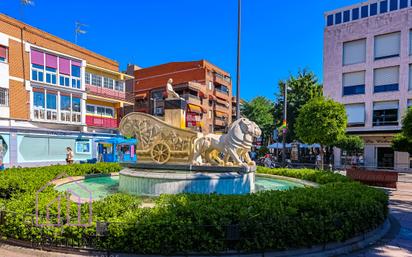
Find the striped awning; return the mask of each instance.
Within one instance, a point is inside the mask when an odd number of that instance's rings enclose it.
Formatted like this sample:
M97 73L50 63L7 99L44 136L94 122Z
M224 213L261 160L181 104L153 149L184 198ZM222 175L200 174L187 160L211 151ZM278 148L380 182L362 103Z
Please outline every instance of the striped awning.
M203 108L199 106L192 104L187 104L188 111L191 112L200 114L203 113Z

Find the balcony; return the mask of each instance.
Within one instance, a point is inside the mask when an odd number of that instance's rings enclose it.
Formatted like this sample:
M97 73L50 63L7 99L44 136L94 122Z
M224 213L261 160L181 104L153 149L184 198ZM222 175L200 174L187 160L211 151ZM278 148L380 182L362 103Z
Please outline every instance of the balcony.
M95 86L88 84L86 84L86 90L88 94L95 95L99 96L104 97L112 98L125 101L126 99L126 95L124 91L119 91L102 87Z
M223 85L229 85L231 81L230 77L225 76L218 73L215 73L214 80L215 78L215 82L216 82Z
M214 94L215 96L219 98L224 99L228 101L229 101L229 93L223 90L216 88L215 87Z
M229 108L216 104L215 107L215 111L221 112L226 114L229 115L230 113Z
M202 105L202 101L201 101L200 97L195 96L190 94L185 94L181 96L183 97L181 98L183 98L189 103L190 103L201 106Z
M96 127L107 128L114 129L118 128L118 123L117 119L113 118L102 117L98 117L89 115L86 115L86 122L87 126Z

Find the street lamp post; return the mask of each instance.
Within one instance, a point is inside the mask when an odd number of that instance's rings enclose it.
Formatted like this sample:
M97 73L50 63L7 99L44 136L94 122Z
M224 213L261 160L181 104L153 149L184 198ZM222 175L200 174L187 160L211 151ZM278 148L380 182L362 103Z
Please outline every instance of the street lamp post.
M238 24L237 43L237 71L236 90L236 119L239 119L240 117L240 51L241 43L240 45L241 37L241 0L238 0Z
M282 127L283 128L282 133L283 138L282 155L282 160L283 166L286 166L286 142L287 124L287 94L288 88L287 83L285 83L284 88L284 115Z

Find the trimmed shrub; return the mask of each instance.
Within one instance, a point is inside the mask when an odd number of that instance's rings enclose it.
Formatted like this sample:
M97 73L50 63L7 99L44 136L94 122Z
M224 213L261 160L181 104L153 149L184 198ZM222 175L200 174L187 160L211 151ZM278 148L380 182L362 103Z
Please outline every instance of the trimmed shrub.
M155 208L139 208L141 201L139 197L122 194L115 194L93 203L93 222L91 227L76 227L65 225L58 227L35 227L33 218L35 211L35 191L63 171L71 175L80 175L118 171L119 166L102 164L85 166L55 166L33 169L15 169L3 177L14 176L0 182L1 188L13 187L2 201L7 212L6 222L0 225L0 231L3 236L36 242L40 242L46 236L58 244L69 242L74 245L85 246L88 240L92 240L96 248L114 251L149 254L165 254L199 252L213 253L228 250L251 251L293 249L334 242L342 241L372 230L379 226L386 219L388 211L388 197L382 190L371 188L349 180L343 176L327 172L311 170L296 170L259 168L257 172L293 177L313 181L323 185L318 188L300 188L284 191L268 191L247 195L205 195L191 194L163 195L157 198ZM39 208L43 210L51 200L60 194L51 187L47 187L40 195ZM62 209L61 216L65 218L68 210L75 217L78 205L62 200L62 206L70 205L70 210ZM86 218L89 212L88 205L82 205L81 212ZM96 230L97 222L106 222L104 231ZM50 206L50 213L53 219L57 216L57 207ZM45 221L45 212L41 211L40 221ZM106 235L96 240L96 233Z

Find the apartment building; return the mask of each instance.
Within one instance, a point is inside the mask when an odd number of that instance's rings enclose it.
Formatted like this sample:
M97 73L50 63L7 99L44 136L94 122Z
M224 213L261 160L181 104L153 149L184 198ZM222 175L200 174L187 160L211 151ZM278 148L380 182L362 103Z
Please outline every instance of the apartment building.
M71 43L55 36L0 13L0 142L3 146L4 162L6 166L22 166L45 165L65 162L66 147L72 147L76 161L97 157L97 145L95 140L116 136L118 133L116 128L124 106L134 104L127 102L125 94L125 80L134 78L119 72L119 66L117 62Z
M232 87L230 74L224 71L218 67L205 60L200 61L174 62L159 65L151 67L134 69L135 82L133 92L135 99L134 111L149 113L161 117L164 115L164 106L165 92L167 81L172 77L174 90L183 98L187 101L186 120L186 127L198 131L206 133L221 133L226 131L228 126L232 120Z
M394 134L399 132L401 128L401 121L408 107L412 105L412 15L411 0L388 0L378 1L374 0L342 8L325 13L326 26L324 30L324 95L344 104L346 108L348 117L347 133L360 136L365 140L364 165L369 168L404 170L410 169L410 157L408 153L394 152L390 145ZM342 152L338 149L335 153L335 161L338 166L342 164Z

